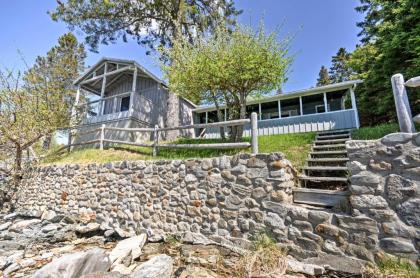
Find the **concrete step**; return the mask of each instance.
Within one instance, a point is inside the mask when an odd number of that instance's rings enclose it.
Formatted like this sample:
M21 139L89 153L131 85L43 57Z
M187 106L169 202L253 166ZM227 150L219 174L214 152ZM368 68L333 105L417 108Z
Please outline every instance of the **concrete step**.
M343 166L305 166L301 168L302 170L317 171L347 171L348 169L347 167Z
M325 144L330 144L343 143L349 140L350 139L330 139L328 140L316 140L315 139L314 144L320 144L318 145Z
M330 182L347 182L348 180L347 178L343 177L323 177L311 176L301 175L300 174L299 179L302 180L317 182L327 181Z
M346 158L311 158L307 159L307 162L345 162L349 161L349 158L345 157Z
M321 149L328 149L335 148L333 149L340 148L344 148L347 146L344 144L334 144L330 145L321 145L315 146L314 144L313 148L314 150Z
M337 191L317 189L301 188L294 188L293 191L293 199L295 203L325 207L333 207L338 206L343 203L348 202L349 191Z
M350 140L351 139L350 134L343 134L327 135L322 135L322 136L318 134L316 137L317 140L321 140L334 139L346 138Z
M347 151L343 150L336 150L334 151L314 151L310 152L310 155L347 155Z
M323 135L340 134L350 134L351 132L351 130L349 129L343 129L341 130L337 130L323 131L316 133L319 135Z

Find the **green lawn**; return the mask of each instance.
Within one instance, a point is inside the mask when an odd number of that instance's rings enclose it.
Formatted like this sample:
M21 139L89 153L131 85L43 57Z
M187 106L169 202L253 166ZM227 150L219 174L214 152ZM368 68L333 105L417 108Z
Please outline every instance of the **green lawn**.
M112 161L131 160L170 159L185 159L194 158L213 157L223 155L233 155L240 152L250 152L250 149L236 150L205 150L183 149L169 149L163 148L159 150L157 157L152 157L152 152L151 148L127 146L119 146L121 147L109 148L102 151L95 149L87 149L75 151L69 154L65 153L61 155L55 155L44 158L43 163L47 164L86 163L94 163L92 162L103 163ZM259 137L259 153L283 152L295 167L302 166L306 158L312 142L316 133L302 133L300 134L291 134L264 136ZM216 143L224 142L219 139L180 139L175 142L181 144ZM244 141L249 141L249 138L244 138Z
M392 133L399 132L399 127L398 123L389 123L385 124L381 124L376 126L370 127L363 127L359 129L355 130L352 131L352 139L357 140L370 140L379 139L383 137L388 134ZM420 129L420 125L416 124L416 130L419 131Z
M168 159L182 159L212 157L223 155L233 155L240 152L250 152L250 149L237 150L205 150L183 149L169 149L163 148L159 150L157 157L152 157L152 149L150 148L127 146L119 146L101 151L97 149L87 149L75 151L69 154L65 153L60 155L52 155L44 159L43 164L88 163L103 163L112 161L133 160ZM303 166L315 136L315 132L309 133L288 134L265 136L259 136L259 153L283 152L295 167ZM352 131L352 138L356 140L367 140L378 139L390 133L398 132L399 128L395 122L390 124L383 124L372 127L365 127ZM215 143L224 142L219 139L180 139L173 143L184 144ZM244 141L249 141L249 138L244 138Z

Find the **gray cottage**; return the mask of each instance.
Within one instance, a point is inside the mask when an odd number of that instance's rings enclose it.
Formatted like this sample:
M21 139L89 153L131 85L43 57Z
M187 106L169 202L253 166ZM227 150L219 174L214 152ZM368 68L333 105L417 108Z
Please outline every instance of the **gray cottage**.
M86 142L98 138L98 134L89 130L96 130L101 126L124 128L161 127L170 127L202 123L211 123L217 121L217 113L214 106L198 107L190 101L169 92L165 83L135 61L109 58L103 58L73 82L77 89L76 105L77 109L74 113L80 116L80 123L77 134L72 143ZM248 100L247 111L249 115L254 111L259 115L258 127L260 135L266 135L330 130L359 128L359 121L354 90L361 80L354 80L288 93L279 94L252 100ZM174 131L159 134L162 140L172 140L179 136L190 137L216 138L220 136L219 129L214 127L205 129ZM143 132L127 132L107 129L106 138L122 141L140 142L151 139L151 134ZM229 119L229 108L221 106L226 121ZM245 125L244 136L250 136L250 127Z
M192 124L193 120L192 110L197 107L193 102L169 92L165 83L135 61L109 58L103 58L74 81L77 90L75 115L79 115L80 124L78 130L78 135L72 143L87 141L97 138L98 134L88 132L98 128L103 124L109 127L132 128L153 127L157 125L161 127L169 127ZM123 141L129 140L135 142L149 139L151 134L115 131L108 130L105 137ZM192 136L192 131L185 130L180 133L174 132L163 134L163 139L170 140L180 135L185 136Z

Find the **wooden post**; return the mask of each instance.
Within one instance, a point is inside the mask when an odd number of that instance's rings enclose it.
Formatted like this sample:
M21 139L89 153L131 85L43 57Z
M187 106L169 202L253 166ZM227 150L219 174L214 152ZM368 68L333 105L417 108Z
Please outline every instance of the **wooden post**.
M416 130L412 119L412 115L407 95L407 92L405 87L403 75L401 74L396 74L392 76L391 80L395 103L400 130L402 132L410 133L414 133Z
M259 120L262 120L261 109L261 103L259 103L258 105L259 113L258 111L259 118L258 116Z
M158 148L158 132L159 126L157 125L155 125L153 133L153 138L154 142L153 143L153 157L156 157L157 156Z
M251 142L252 154L258 154L258 118L257 113L253 112L252 114L251 112Z
M138 70L136 65L133 72L132 88L130 96L129 113L132 114L134 110L134 98L137 87L137 80Z
M281 102L282 101L278 100L278 109L279 117L277 118L281 118Z
M356 127L359 128L360 126L360 124L359 119L357 106L354 92L353 88L350 88L351 99L352 107L352 108L354 112L356 124Z
M103 124L101 125L100 136L100 150L103 150L104 148L104 142L105 132L104 134L105 130L105 124Z
M102 83L101 90L101 99L100 106L99 115L103 115L104 114L105 104L103 99L105 96L106 82L107 64L105 61L104 70Z
M69 153L71 152L72 136L72 130L73 129L69 128L68 135L68 139L67 152Z
M300 115L303 115L303 108L302 97L299 97L300 112Z
M327 96L325 92L323 93L324 105L324 111L327 112L328 112L328 105Z

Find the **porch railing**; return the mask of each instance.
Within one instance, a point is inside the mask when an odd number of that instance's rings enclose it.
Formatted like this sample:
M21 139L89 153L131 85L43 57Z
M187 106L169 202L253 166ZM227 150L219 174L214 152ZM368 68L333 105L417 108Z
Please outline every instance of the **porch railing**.
M80 104L78 106L78 112L83 124L87 124L107 121L133 116L144 122L149 122L151 117L152 103L150 99L144 97L139 93L127 92L110 96ZM122 98L132 96L134 97L127 110L122 110L121 104ZM135 106L135 109L129 109Z

